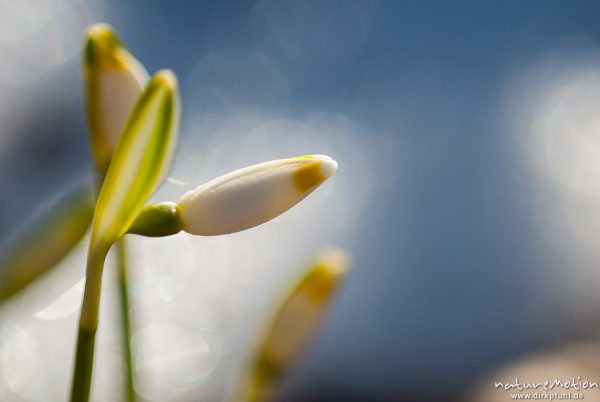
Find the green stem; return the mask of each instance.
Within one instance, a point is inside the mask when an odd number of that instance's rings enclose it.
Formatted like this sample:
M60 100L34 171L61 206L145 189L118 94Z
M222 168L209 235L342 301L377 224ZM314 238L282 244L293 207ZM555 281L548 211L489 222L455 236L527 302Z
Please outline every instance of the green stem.
M124 236L116 244L118 271L120 294L121 324L122 330L123 346L125 351L126 369L126 397L128 402L134 402L137 400L134 385L134 372L131 342L131 321L129 305L129 299L127 259L127 248Z
M100 293L103 267L109 247L101 246L99 247L89 248L86 271L86 280L83 300L79 324L73 380L71 395L71 402L87 402L89 399L93 368L95 336L98 325Z
M78 335L77 343L75 369L71 395L71 401L87 401L89 398L91 384L91 380L93 368L93 363L95 339L95 330L89 330L80 328Z
M131 318L129 306L129 287L127 261L127 247L125 237L121 237L116 243L117 267L118 271L119 291L119 300L121 315L121 325L123 345L125 353L125 380L126 384L125 391L126 402L137 402L137 396L134 385L135 381L135 372L133 364L133 356L131 344ZM107 167L103 169L98 169L99 184L97 185L99 194L101 184L104 180Z

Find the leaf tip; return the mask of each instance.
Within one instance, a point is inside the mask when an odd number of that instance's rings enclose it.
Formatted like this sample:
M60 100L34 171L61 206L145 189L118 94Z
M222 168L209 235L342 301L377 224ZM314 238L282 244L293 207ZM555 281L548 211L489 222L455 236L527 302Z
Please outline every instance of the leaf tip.
M164 69L159 71L154 75L153 79L158 86L162 89L166 90L167 92L174 93L178 90L178 84L176 76L171 69Z

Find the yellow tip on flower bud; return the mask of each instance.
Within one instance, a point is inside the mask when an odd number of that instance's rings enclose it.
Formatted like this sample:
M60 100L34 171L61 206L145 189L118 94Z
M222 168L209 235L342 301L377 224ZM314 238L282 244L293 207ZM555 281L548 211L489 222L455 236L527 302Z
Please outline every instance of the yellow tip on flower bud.
M337 170L338 163L323 154L276 160L248 167L227 174L183 195L178 204L181 214L181 223L184 230L192 234L209 236L232 233L251 228L273 219L294 206L313 191Z
M310 155L312 156L302 158L310 159L310 161L296 170L293 174L294 186L301 192L305 192L317 186L334 173L337 169L337 162L333 161L330 157L323 155Z
M319 303L326 302L331 296L336 287L349 270L350 262L350 256L341 250L332 248L321 251L317 257L312 269L312 277L317 278L312 280L306 280L305 284L307 292L311 295L315 302Z

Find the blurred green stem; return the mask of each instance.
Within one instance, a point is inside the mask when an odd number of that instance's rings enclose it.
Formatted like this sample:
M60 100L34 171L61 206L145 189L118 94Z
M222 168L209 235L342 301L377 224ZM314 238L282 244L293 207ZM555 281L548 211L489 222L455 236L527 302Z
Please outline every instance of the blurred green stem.
M117 260L118 276L119 280L120 296L121 322L123 345L125 351L126 369L126 397L128 402L134 402L137 400L134 385L134 372L131 342L131 324L129 298L127 259L127 251L126 240L123 236L116 244Z
M73 402L87 402L89 399L93 368L95 336L98 325L100 293L103 267L110 246L99 245L101 246L91 249L88 254L84 295L79 324L73 380L70 400Z

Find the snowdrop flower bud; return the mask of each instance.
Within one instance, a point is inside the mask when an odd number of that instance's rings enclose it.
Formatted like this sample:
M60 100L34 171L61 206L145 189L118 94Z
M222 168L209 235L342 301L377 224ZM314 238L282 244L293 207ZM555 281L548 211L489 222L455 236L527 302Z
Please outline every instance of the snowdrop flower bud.
M182 229L192 234L209 236L226 234L245 230L269 221L291 208L307 196L337 170L337 162L324 155L310 155L272 161L244 168L222 176L194 190L185 193L178 202L178 209Z
M135 102L149 80L149 75L145 69L135 57L131 55L121 43L112 28L106 24L96 24L88 28L84 48L84 63L83 67L84 85L86 94L87 110L93 155L98 171L102 173L106 171L113 151L124 128Z
M344 251L337 249L326 249L318 254L316 259L276 311L270 326L268 327L250 368L250 375L244 391L245 395L242 399L248 402L270 400L269 396L276 386L280 378L300 359L303 352L315 335L319 326L328 310L337 289L349 270L350 258Z
M296 362L304 348L313 337L317 328L328 309L337 288L349 270L350 257L340 249L327 249L319 253L313 264L280 307L268 332L262 347L260 359L263 363L267 363L277 370L285 370Z

